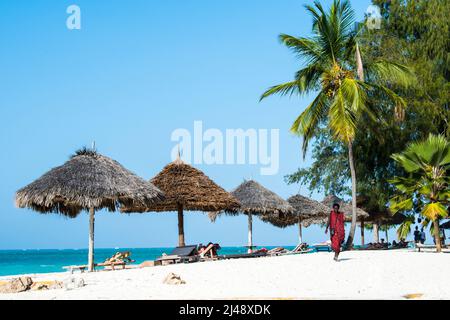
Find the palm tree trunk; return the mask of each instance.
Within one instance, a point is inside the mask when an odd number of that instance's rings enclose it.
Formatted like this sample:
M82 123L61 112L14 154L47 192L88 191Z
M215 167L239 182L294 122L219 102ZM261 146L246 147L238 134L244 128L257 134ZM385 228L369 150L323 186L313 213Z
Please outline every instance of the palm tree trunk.
M91 207L89 211L89 237L88 258L88 272L90 272L94 271L94 231L95 213L94 208Z
M183 208L182 204L178 204L178 238L179 236L178 246L182 247L185 246L184 226L184 219Z
M379 227L377 222L376 221L373 225L373 242L375 243L379 243Z
M253 250L252 233L252 214L250 211L248 214L248 253L251 253Z
M439 226L439 221L436 219L434 219L433 222L433 228L436 245L436 250L437 252L441 252L441 242Z
M349 233L346 244L346 249L351 249L353 245L353 243L356 227L356 170L355 172L353 153L352 143L351 140L348 144L348 148L349 164L351 173L352 191L352 216L350 232Z

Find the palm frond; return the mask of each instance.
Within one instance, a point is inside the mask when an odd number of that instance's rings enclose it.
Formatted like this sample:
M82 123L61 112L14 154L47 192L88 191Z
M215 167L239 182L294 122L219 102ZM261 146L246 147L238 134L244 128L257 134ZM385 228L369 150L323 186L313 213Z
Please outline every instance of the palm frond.
M397 63L384 60L377 60L365 66L365 70L368 75L377 81L381 80L381 81L399 85L404 87L408 87L413 84L416 80L415 74L413 72L410 68L404 65Z
M355 135L356 129L357 115L352 108L348 103L344 96L343 89L339 88L334 97L329 109L329 126L333 133L336 138L342 141L348 142L353 141Z
M303 92L302 87L304 87L301 83L300 81L294 80L295 81L288 82L283 84L277 85L271 87L262 94L260 98L260 101L270 96L275 94L279 94L282 96L287 95L292 96L292 94L296 93L300 94Z
M284 34L280 34L279 38L281 42L285 45L300 57L307 59L306 63L316 63L321 60L322 60L322 56L320 48L317 43L317 42L312 39L304 38L298 38L290 35Z
M302 147L303 155L305 156L309 140L314 136L314 132L320 122L326 117L327 101L327 97L321 91L313 101L300 115L295 121L291 127L290 131L295 134L303 136L303 143Z

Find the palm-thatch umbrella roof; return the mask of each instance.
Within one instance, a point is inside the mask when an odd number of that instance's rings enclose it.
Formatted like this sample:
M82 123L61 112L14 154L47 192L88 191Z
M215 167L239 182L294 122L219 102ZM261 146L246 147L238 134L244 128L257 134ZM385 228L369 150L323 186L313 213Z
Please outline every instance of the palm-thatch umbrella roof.
M248 180L239 185L231 194L239 201L241 205L238 211L245 214L261 215L266 214L291 213L294 213L294 208L285 200L273 192L267 189L257 182L253 180Z
M74 218L83 210L90 210L91 240L89 244L89 267L92 271L93 263L93 234L94 212L105 208L110 211L115 211L122 206L141 206L150 205L164 199L163 193L151 183L147 182L122 166L118 162L91 150L83 149L78 151L63 165L52 169L35 181L16 192L16 206L20 208L28 208L43 213L57 213Z
M328 195L322 200L322 204L326 205L331 210L334 203L338 203L340 206L340 211L342 211L345 215L345 220L346 222L350 222L352 218L352 205L349 203L343 201L343 200L336 196L332 195ZM367 212L360 208L357 208L356 215L357 213L357 220L366 219L370 216Z
M252 215L268 215L289 214L294 212L294 208L285 200L273 192L264 187L254 180L246 180L230 193L240 202L240 207L238 212L232 212L232 214L242 213L248 215L248 225L249 229L248 238L248 245L250 251L253 246L252 239ZM208 215L213 222L221 212L213 212Z
M329 208L322 203L298 194L288 198L288 203L294 208L294 212L289 214L267 215L260 216L262 220L270 223L275 226L282 228L298 224L299 228L299 242L302 243L302 225L306 227L310 226L312 224L320 224L325 223L328 216Z
M207 212L216 211L235 212L240 206L238 200L209 178L201 171L184 162L179 158L173 162L165 166L162 171L155 176L150 182L156 186L165 193L165 199L160 202L145 206L127 206L121 209L124 212L134 211L139 212L148 212L152 211L161 212L178 211L179 227L179 246L184 246L184 232L183 211L203 211Z

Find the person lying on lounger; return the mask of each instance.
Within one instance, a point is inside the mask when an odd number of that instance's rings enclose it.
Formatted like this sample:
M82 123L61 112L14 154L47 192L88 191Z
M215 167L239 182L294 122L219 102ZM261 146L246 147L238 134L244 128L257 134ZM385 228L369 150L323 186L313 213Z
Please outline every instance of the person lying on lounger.
M216 243L217 244L213 244L211 241L206 247L202 245L203 246L199 247L198 252L200 255L200 256L205 257L207 256L211 258L214 258L218 256L217 251L221 249L220 245Z

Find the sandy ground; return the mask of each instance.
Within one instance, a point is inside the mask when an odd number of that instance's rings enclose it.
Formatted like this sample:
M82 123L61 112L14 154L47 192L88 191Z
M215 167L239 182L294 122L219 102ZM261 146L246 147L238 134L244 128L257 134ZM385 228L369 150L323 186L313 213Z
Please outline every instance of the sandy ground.
M333 262L331 253L318 253L299 255L195 263L153 267L140 269L74 274L75 277L83 277L86 287L70 290L63 289L42 291L31 291L15 294L0 294L0 299L402 299L409 294L422 294L421 299L450 299L450 278L447 270L450 263L450 254L418 253L402 250L394 251L357 251L341 253L341 262ZM68 272L32 275L34 281L63 280L71 276ZM178 274L187 283L182 285L171 285L163 284L163 279L171 272ZM12 277L1 277L1 281Z

